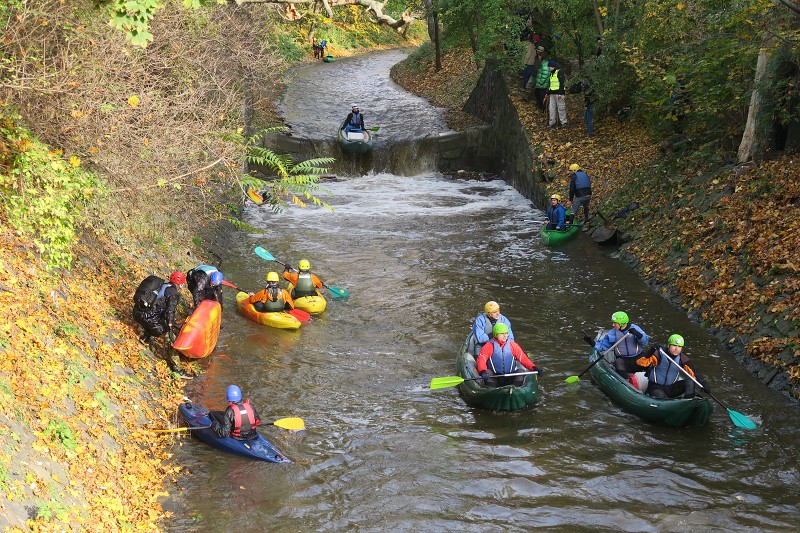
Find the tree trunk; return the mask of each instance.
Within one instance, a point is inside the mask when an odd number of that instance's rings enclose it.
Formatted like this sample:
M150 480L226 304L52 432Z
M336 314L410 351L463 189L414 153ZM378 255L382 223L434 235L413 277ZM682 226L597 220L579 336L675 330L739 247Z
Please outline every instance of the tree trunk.
M764 144L763 138L764 134L763 128L759 128L759 122L762 100L762 96L760 88L761 81L766 71L769 56L766 46L760 50L757 63L752 94L745 128L738 152L737 158L739 163L760 159L763 154Z

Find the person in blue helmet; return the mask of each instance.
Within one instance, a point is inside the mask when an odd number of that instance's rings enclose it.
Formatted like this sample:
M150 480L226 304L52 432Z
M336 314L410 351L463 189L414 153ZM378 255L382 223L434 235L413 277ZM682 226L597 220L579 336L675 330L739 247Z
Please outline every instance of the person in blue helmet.
M596 351L601 353L606 351L618 341L628 335L614 350L615 359L614 363L615 369L623 378L628 379L629 374L647 370L636 362L642 355L643 347L649 343L649 336L637 325L630 322L627 313L620 311L612 313L612 328L599 340L595 343L589 336L584 336L584 341L593 346Z
M187 272L186 276L187 286L193 297L193 305L195 309L203 300L211 300L219 302L222 307L222 294L221 285L224 279L223 274L215 267L208 265L200 265Z
M226 389L227 408L223 411L209 411L209 417L211 421L211 429L221 438L229 437L239 440L252 440L258 437L256 429L260 424L259 415L248 399L242 401L242 391L237 385L232 384Z

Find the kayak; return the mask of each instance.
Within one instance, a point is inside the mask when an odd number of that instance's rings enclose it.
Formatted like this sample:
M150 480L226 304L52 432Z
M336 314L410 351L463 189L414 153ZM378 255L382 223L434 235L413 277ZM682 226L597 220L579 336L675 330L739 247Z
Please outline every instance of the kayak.
M565 230L546 230L546 224L542 225L541 233L540 234L542 243L549 246L556 246L570 239L580 231L580 224L575 223L573 224L569 224Z
M236 296L237 304L239 312L245 317L258 323L280 329L299 329L302 322L287 312L260 312L256 310L252 304L248 301L249 297L247 293L239 291Z
M458 386L460 394L466 403L473 407L498 411L513 411L525 409L536 403L539 392L539 386L536 374L524 376L525 381L522 387L511 385L495 388L483 386L481 379L465 381ZM456 364L456 371L459 376L466 379L479 377L475 369L476 361L473 355L476 343L474 335L470 333L463 345L457 357Z
M229 453L275 463L292 463L289 459L285 456L273 445L259 433L257 438L250 440L240 440L230 437L220 437L210 428L190 431L194 436L211 446ZM211 425L211 421L208 415L208 410L190 403L186 402L179 404L179 411L189 427L202 427Z
M361 154L369 152L373 146L373 138L369 131L363 130L356 132L352 131L346 135L343 128L338 130L338 141L340 146L344 152L354 154Z
M183 325L178 336L173 344L173 348L179 351L189 358L202 358L208 356L215 348L219 335L221 323L221 308L220 303L212 300L203 300L196 308Z
M324 62L334 62L334 58L332 55L328 54L323 59Z
M604 359L593 366L590 371L593 380L602 391L615 403L627 411L648 421L663 425L677 427L690 426L694 427L704 425L710 417L714 408L711 398L696 396L690 399L657 399L641 392L616 372L608 362ZM600 356L594 349L589 359L591 363Z
M325 311L327 304L325 297L317 290L316 295L306 296L298 298L293 298L294 302L295 308L308 312L310 314L319 314ZM287 291L291 294L294 288L294 286L290 283L287 288Z

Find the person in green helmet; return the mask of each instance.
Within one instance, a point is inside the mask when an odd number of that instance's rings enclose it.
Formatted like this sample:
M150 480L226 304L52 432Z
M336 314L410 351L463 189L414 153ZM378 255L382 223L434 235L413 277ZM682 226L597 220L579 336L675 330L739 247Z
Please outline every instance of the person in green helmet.
M538 369L535 365L516 342L508 339L509 329L507 325L498 322L492 327L493 339L482 347L476 362L476 370L483 379L484 385L490 387L499 387L507 385L523 386L526 376L503 377L506 374L511 374L521 372L520 365L529 371L538 371L541 376L544 370Z
M614 362L615 369L623 378L628 379L629 374L646 370L637 364L637 359L641 358L643 347L649 343L649 338L642 328L630 322L627 313L620 311L612 313L612 328L599 340L595 343L589 336L584 336L584 341L593 346L595 350L601 353L606 351L624 337L629 334L622 342L615 347L614 352L616 358Z
M310 272L310 261L303 259L298 262L298 268L299 272L295 273L290 265L286 263L283 275L284 279L293 285L291 296L295 299L308 296L315 296L318 294L317 290L323 287L322 281L314 274Z
M647 394L657 399L668 399L681 397L686 398L693 398L695 394L695 383L684 375L677 367L678 365L694 378L700 382L707 391L708 388L688 357L683 353L684 339L681 335L673 334L668 339L666 349L658 344L649 347L637 361L638 366L649 368Z

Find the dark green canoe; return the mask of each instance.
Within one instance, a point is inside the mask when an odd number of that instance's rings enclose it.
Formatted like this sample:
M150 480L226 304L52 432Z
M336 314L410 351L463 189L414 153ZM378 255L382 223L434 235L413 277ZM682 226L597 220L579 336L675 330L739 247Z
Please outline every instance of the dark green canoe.
M468 405L478 408L500 411L514 411L524 409L535 404L538 398L539 388L537 374L524 376L524 385L520 387L511 385L495 388L483 386L480 379L462 382L458 387L461 396ZM459 376L465 379L479 377L475 369L475 338L471 332L459 352L456 362L456 371Z
M373 138L370 132L366 130L361 131L364 135L362 140L349 140L345 134L343 129L339 129L337 138L342 150L347 153L356 154L361 154L369 152L373 147Z
M662 400L653 398L636 390L629 382L625 380L611 367L607 361L603 360L594 365L590 371L593 380L604 393L615 403L627 411L651 422L664 425L677 427L690 426L702 426L707 422L713 411L714 405L710 398L697 396L691 399L678 399ZM599 353L593 350L589 360L593 362L599 357Z
M546 230L546 224L543 224L540 235L543 244L550 246L556 246L570 239L580 231L580 224L575 223L573 224L569 224L566 229L562 231L558 230Z

